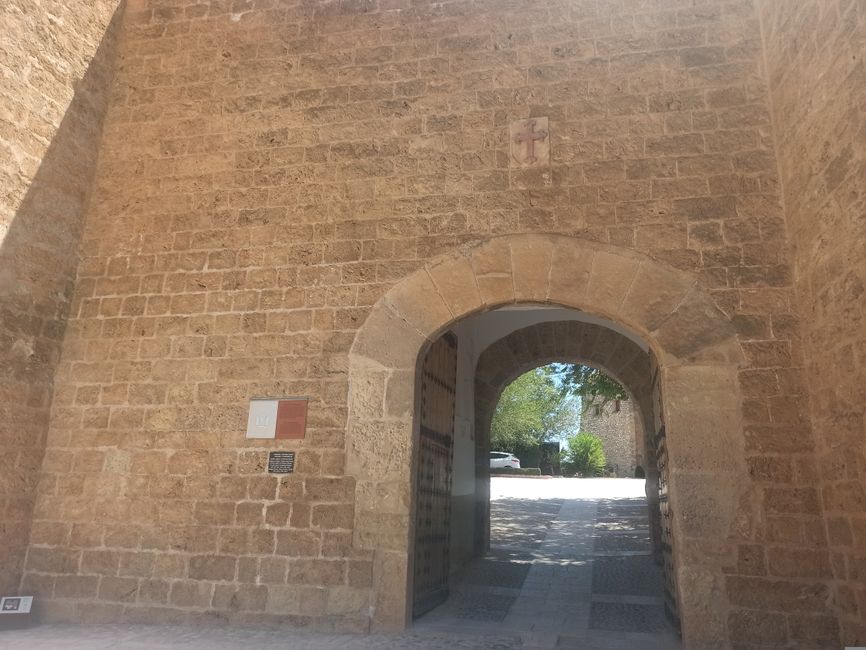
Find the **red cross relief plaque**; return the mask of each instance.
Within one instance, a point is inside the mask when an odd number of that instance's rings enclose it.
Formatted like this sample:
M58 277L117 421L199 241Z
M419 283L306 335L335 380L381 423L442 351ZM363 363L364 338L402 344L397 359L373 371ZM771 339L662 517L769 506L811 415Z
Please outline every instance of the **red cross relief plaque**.
M511 123L509 128L511 161L511 167L528 167L545 166L549 164L550 153L548 119L547 117L537 117L528 119L520 120Z
M279 400L277 410L275 439L301 439L305 437L308 402L308 398L296 398Z

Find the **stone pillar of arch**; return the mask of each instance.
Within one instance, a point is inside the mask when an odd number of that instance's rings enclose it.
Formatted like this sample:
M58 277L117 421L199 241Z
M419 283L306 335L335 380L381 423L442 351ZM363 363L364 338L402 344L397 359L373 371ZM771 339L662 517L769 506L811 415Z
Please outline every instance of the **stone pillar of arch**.
M413 450L416 437L417 364L433 340L459 320L471 314L509 304L554 304L598 315L630 329L648 343L658 363L663 383L671 469L671 503L675 514L673 522L683 635L686 647L712 648L729 646L727 620L730 609L724 571L734 564L739 532L751 524L742 520L749 489L737 372L742 356L733 325L692 274L677 270L635 252L570 237L546 235L513 235L493 238L440 256L399 282L376 303L356 337L349 358L350 401L345 472L356 479L354 545L374 556L372 629L402 629L410 622Z
M638 414L637 442L647 460L647 491L654 548L659 552L660 534L658 512L657 472L654 464L652 400L651 353L623 334L602 325L574 320L564 320L539 323L518 329L496 341L482 351L475 370L475 424L477 455L485 463L477 463L477 469L483 472L489 450L490 428L495 408L504 389L519 376L532 369L555 362L582 364L594 367L616 379L625 387L634 403ZM486 548L489 519L489 495L481 493L476 495L479 502L476 529L485 535L476 545L477 549Z

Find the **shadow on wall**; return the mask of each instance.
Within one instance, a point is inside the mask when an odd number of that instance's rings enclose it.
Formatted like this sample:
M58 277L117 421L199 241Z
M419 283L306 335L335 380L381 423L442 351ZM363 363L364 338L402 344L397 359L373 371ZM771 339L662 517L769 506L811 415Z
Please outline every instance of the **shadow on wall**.
M117 8L82 79L75 84L73 97L10 224L0 246L0 594L12 594L18 589L29 535L37 481L45 448L54 378L71 303L78 262L78 250L91 187L113 71L117 33L123 9ZM42 95L42 106L29 106L15 114L16 105L8 107L15 120L11 137L45 128L41 121L52 98ZM17 177L24 184L20 167L7 170L6 180ZM14 203L14 187L6 187L4 201ZM37 80L41 84L65 84L59 77ZM11 158L6 164L17 165Z

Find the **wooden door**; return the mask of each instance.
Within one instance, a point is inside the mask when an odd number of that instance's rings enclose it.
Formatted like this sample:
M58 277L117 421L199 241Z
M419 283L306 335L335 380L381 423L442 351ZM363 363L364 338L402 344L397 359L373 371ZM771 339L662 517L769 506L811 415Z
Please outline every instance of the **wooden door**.
M419 617L443 602L448 598L451 487L456 385L457 345L456 337L449 333L434 342L425 358L422 369L420 409L420 435L417 458L413 617Z
M656 458L658 470L658 483L659 505L661 520L661 540L664 576L664 600L666 614L674 625L679 628L676 575L673 554L673 543L672 514L669 497L669 465L666 444L666 431L663 425L656 434Z

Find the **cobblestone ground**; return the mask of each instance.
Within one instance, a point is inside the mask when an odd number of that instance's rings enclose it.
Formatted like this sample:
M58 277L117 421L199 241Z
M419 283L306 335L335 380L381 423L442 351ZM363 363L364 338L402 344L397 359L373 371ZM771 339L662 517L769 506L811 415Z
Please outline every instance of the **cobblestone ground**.
M108 625L48 625L28 629L0 631L0 648L11 650L38 648L42 650L164 649L217 650L240 648L310 650L416 650L507 650L513 648L578 648L584 650L673 650L680 647L662 612L661 576L650 555L642 482L628 479L556 479L542 480L494 478L491 486L492 502L491 553L466 568L449 601L417 621L411 632L399 635L334 635L227 628L190 628L166 626Z

